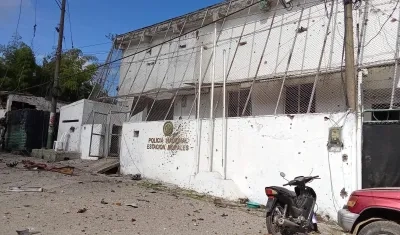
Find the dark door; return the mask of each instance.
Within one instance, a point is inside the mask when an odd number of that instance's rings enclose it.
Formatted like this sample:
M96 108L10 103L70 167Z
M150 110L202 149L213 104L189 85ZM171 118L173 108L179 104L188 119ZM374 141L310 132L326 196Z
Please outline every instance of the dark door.
M121 137L122 131L122 126L113 125L112 128L111 141L110 145L109 156L119 156L120 146Z
M400 123L363 123L363 141L362 164L362 188L383 187L400 187Z

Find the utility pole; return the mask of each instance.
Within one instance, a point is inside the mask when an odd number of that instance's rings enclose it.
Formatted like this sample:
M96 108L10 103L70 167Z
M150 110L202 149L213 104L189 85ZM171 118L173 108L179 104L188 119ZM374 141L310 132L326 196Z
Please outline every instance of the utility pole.
M61 7L61 13L59 25L59 32L58 43L56 52L55 71L54 75L53 88L51 94L52 96L51 111L50 115L48 131L47 146L48 149L51 149L53 144L54 130L54 126L56 118L57 104L57 99L59 95L59 74L61 58L64 28L64 23L66 4L66 0L62 0Z
M349 108L353 111L357 111L356 107L357 99L356 81L355 72L354 46L353 18L352 12L353 6L352 0L344 0L345 34L345 75L346 87L347 101Z

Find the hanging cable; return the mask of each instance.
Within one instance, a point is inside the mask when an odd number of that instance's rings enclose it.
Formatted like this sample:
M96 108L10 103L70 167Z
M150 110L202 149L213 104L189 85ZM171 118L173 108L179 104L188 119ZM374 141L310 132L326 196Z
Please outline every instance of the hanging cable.
M55 0L55 1L61 11L61 5L59 1L57 0Z
M178 38L179 37L171 37L171 38L162 42L155 44L150 47L128 55L122 57L94 67L93 70L96 70L100 68L116 62L118 62L135 55L149 50L150 49L158 47L162 45L163 44L168 43ZM238 10L225 15L221 18L216 20L214 20L200 27L195 28L184 33L182 36L187 35L188 35L197 31L202 28L204 28L215 23L219 21L227 18L240 12L261 2L261 0L258 1L241 8ZM70 76L66 77L66 79L83 73L88 72L87 70L85 71L79 72Z
M33 32L33 36L31 42L31 46L30 46L33 52L33 45L34 39L36 35L37 21L37 4L38 0L35 1L34 15L34 19Z
M21 16L22 10L22 0L20 2L19 8L19 12L17 24L15 32L16 37L18 34L18 30Z
M70 11L69 1L67 0L67 9L68 17L70 32L71 41L72 49L74 49L74 45L73 41L72 30L71 20Z
M381 26L379 30L376 34L376 35L371 38L365 45L365 47L369 45L369 43L375 39L378 35L380 35L381 32L386 23L389 21L397 8L400 1L400 0L397 0L395 7L394 6L393 10L388 16L386 20Z

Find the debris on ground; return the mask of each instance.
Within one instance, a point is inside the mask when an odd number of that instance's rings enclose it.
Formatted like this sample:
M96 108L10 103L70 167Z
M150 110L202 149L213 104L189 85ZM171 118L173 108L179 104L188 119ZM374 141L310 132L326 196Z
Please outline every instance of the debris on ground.
M63 174L69 175L73 175L74 169L75 168L70 166L60 167L52 167L42 163L38 163L31 161L27 160L23 160L22 163L23 163L25 168L31 170L43 170L47 171L56 172Z
M224 213L220 216L225 217L229 216L228 215Z
M19 163L17 162L12 162L10 163L6 163L6 166L12 168L16 167Z
M131 221L132 222L136 222L136 219L132 218Z
M79 209L77 213L84 213L88 210L85 208L81 208L83 209Z
M106 199L102 199L101 202L101 204L107 205L109 203L104 200Z
M145 199L137 199L137 201L141 201L145 202L150 203L150 201Z
M18 230L16 231L18 235L31 235L40 233L41 232L35 231L35 232L28 230L30 229L26 229L24 230Z
M136 180L137 181L142 180L142 178L141 174L136 174L131 177L132 180Z
M122 206L122 203L118 202L117 202L115 203L114 204L114 205L121 206Z
M127 206L135 208L138 208L138 205L134 203L130 204L125 205Z
M227 207L227 204L222 202L222 200L218 198L214 199L214 204L216 207L225 208Z
M254 202L247 202L247 207L250 208L259 208L262 206L258 203Z
M10 192L43 192L43 188L41 187L22 187L14 186L10 186L8 190Z
M242 204L247 204L248 201L249 203L249 199L247 198L239 198L239 203Z

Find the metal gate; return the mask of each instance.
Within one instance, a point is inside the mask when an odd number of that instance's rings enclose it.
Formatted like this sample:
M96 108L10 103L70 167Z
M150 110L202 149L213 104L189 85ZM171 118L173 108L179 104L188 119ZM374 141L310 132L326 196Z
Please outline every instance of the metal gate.
M399 142L400 138L400 123L396 120L391 122L367 122L363 124L363 138L362 161L362 188L383 187L400 187L400 146Z
M111 111L109 115L109 121L108 125L109 135L107 139L108 139L108 156L111 157L119 157L120 148L122 139L122 126L123 124L127 119L129 112L125 112Z
M104 149L106 141L105 134L106 133L107 133L106 127L108 114L104 113L96 112L92 112L91 132L90 137L89 156L92 157L103 157L104 155Z

